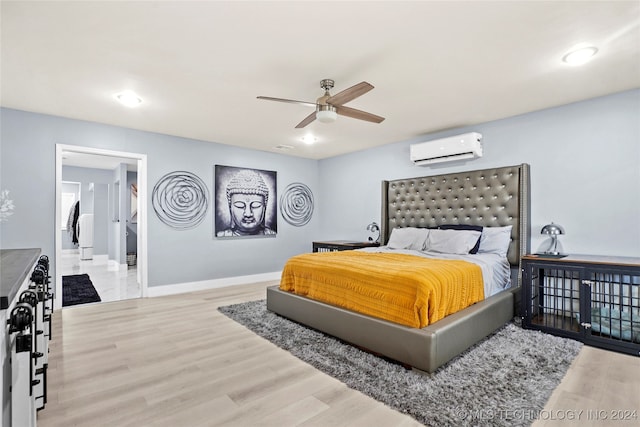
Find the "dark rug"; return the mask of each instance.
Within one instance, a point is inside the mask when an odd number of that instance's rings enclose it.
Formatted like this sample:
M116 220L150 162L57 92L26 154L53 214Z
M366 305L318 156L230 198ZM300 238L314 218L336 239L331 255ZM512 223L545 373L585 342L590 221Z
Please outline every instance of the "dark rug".
M302 360L353 388L429 426L471 426L476 425L507 426L528 426L539 417L546 402L563 377L571 363L582 347L583 343L530 330L525 330L512 322L507 325L431 374L406 369L398 364L373 355L322 333L286 319L266 310L265 300L219 307L219 311Z
M92 283L88 274L80 274L78 275L68 275L62 276L63 294L63 307L102 301Z

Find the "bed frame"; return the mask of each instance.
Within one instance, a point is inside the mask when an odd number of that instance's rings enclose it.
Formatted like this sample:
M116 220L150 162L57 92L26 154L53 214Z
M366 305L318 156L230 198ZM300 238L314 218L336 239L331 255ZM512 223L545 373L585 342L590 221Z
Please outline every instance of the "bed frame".
M346 341L360 347L418 369L431 373L511 320L518 309L521 282L520 257L530 251L530 191L529 164L515 166L382 182L382 215L381 234L382 244L386 244L394 227L436 227L443 224L466 224L490 226L513 226L508 258L512 268L512 287L421 329L412 328L354 312L280 290L277 286L267 288L267 309L285 317Z

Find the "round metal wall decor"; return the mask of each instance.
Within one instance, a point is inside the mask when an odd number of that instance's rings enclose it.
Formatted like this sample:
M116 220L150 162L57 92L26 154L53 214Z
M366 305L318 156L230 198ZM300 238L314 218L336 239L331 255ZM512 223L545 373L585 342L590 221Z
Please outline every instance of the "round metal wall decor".
M300 227L306 225L310 220L312 216L314 208L314 202L313 195L309 187L301 183L292 183L285 188L280 200L280 210L283 217L289 224Z
M206 185L198 176L186 171L175 171L164 175L153 188L152 199L152 205L159 219L168 226L177 230L186 230L196 227L205 217L209 204L209 194Z

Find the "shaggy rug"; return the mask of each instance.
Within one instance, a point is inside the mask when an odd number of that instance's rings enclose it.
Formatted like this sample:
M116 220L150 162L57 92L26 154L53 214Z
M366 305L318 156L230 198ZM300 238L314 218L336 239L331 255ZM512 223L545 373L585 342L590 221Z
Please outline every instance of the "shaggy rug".
M408 370L398 364L373 355L320 332L298 324L266 310L265 300L220 307L219 311L302 360L353 388L429 426L462 426L481 425L504 426L528 426L535 420L553 391L560 382L569 366L582 347L582 343L572 340L553 336L537 331L525 330L515 324L510 323L431 374Z
M102 301L100 297L92 283L88 274L80 274L78 275L70 275L62 276L63 294L63 307Z

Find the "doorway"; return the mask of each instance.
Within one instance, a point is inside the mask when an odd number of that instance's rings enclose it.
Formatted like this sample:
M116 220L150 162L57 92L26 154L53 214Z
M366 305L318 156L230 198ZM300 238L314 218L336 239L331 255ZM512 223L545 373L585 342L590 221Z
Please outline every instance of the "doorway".
M55 277L56 297L54 309L63 308L63 274L67 284L86 275L92 279L88 282L101 297L93 301L114 301L147 296L148 265L147 260L147 160L144 154L99 149L86 147L56 144L56 196ZM71 238L73 230L62 230L66 222L69 226L73 221L73 211L68 210L68 202L72 197L63 179L63 167L67 179L70 174L81 174L82 178L72 181L80 181L78 199L82 198L83 203L76 213L77 220L84 214L84 225L91 224L91 239L86 242L78 242L70 247L67 240ZM68 298L67 305L72 304Z

